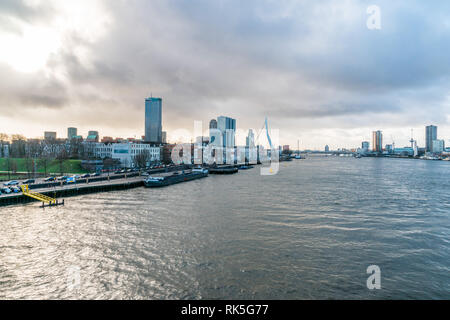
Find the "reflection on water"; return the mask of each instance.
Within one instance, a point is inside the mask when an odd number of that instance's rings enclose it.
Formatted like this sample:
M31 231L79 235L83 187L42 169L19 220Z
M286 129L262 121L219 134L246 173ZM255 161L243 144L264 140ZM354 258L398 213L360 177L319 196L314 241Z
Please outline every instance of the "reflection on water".
M161 189L137 189L79 196L67 199L65 207L42 209L35 205L0 207L0 298L29 299L51 298L112 299L330 299L450 298L450 234L449 163L428 161L393 159L351 159L312 157L308 159L281 163L279 175L259 176L259 167L229 176L214 176ZM366 268L373 263L381 268L381 290L368 290L366 286Z

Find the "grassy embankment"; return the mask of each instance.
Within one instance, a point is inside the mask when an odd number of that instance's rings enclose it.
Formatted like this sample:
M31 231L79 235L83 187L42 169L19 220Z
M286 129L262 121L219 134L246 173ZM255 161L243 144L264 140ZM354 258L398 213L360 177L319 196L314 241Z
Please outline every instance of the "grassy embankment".
M27 172L26 159L22 158L10 158L11 162L15 162L16 172L18 173L10 173L11 179L16 179L25 178L28 176L26 172ZM63 170L64 174L76 174L84 173L88 172L81 167L81 160L73 160L65 160L63 166ZM53 174L57 175L61 173L59 162L55 160L49 160L47 167L47 175ZM8 179L8 164L6 158L0 158L0 180L4 180ZM45 172L44 168L39 160L37 160L36 167L36 171L41 177Z

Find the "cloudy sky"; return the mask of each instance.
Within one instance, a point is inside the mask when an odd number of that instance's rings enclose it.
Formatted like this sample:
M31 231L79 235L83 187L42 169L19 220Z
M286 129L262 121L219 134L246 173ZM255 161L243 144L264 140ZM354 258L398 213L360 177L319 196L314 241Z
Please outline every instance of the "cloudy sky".
M59 136L66 137L66 127L75 126L84 137L89 129L98 130L101 136L140 137L144 132L144 98L151 95L163 97L163 130L167 130L169 140L177 140L180 129L193 130L193 120L202 120L206 129L210 119L222 114L236 118L238 129L260 128L266 115L272 128L279 128L281 143L296 145L299 138L301 148L323 148L326 143L332 148L359 146L362 140L370 140L372 130L383 130L386 144L394 139L397 146L407 145L412 127L420 145L424 145L424 126L431 123L438 125L438 136L450 143L450 1L299 1L261 0L233 1L211 0L73 1L1 0L0 8L0 133L20 133L30 137L43 136L43 131L57 131ZM380 29L369 29L367 7L376 4L381 12Z

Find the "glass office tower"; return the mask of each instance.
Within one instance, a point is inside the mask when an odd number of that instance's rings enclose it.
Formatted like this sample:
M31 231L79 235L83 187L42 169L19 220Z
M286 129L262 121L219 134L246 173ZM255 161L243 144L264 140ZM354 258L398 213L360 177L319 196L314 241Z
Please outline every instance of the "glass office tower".
M145 141L155 143L162 143L162 98L154 98L152 97L145 99Z

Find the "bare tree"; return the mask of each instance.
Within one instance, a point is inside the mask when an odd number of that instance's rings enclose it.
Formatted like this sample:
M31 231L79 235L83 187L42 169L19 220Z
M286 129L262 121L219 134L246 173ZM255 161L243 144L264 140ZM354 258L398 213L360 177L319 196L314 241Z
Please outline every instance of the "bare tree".
M151 157L150 152L147 150L143 150L135 156L134 155L133 162L136 167L142 168L146 167L147 163L150 161Z
M8 134L2 133L0 133L0 142L4 142L9 141L9 137Z
M14 175L15 174L17 173L17 161L13 159L10 159L10 169Z
M64 175L64 165L67 159L68 159L68 155L65 149L61 149L56 158L56 160L58 164L59 170L61 175Z
M27 173L28 178L31 178L33 173L34 173L34 160L30 157L27 155L26 154L25 161L25 165Z
M44 176L47 176L48 168L50 164L51 160L49 156L46 152L43 152L41 155L40 159L38 161L39 166L41 166L44 170Z

